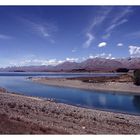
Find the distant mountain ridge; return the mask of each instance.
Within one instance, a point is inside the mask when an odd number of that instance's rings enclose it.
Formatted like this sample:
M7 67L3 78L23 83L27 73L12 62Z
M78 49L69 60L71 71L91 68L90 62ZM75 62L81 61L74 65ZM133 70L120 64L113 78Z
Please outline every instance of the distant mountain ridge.
M114 71L119 68L136 69L140 69L140 58L132 58L116 59L112 59L98 58L94 58L92 59L88 59L84 61L79 63L75 62L71 62L67 61L62 63L55 66L47 65L49 66L44 65L38 66L17 66L2 68L0 68L0 71L7 72L24 72L22 71L31 72L38 72L55 71Z

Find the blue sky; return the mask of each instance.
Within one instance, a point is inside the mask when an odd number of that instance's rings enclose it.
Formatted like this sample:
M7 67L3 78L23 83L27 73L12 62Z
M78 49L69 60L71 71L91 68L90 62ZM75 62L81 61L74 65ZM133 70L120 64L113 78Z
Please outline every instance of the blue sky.
M65 61L75 61L77 62L82 61L88 58L101 57L112 59L116 58L133 57L140 57L140 6L117 6L78 6L35 6L37 7L29 6L24 7L22 6L17 6L5 7L0 6L0 45L1 49L0 54L0 67L12 66L15 65L19 66L26 65L55 65L61 63Z

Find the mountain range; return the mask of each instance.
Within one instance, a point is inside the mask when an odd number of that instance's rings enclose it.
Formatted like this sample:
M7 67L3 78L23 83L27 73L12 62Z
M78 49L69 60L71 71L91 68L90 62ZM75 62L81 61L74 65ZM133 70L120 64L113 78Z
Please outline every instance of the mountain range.
M24 71L31 72L37 72L56 71L114 71L120 68L135 69L140 69L140 58L132 58L114 59L96 58L92 58L94 59L88 59L82 62L76 63L78 62L71 62L67 61L62 63L55 66L50 65L46 66L47 65L35 66L14 66L12 67L0 68L1 73L2 72L20 72Z

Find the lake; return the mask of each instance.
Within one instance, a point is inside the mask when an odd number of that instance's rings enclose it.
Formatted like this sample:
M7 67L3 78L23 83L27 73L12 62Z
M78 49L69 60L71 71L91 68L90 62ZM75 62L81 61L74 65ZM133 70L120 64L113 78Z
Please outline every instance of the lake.
M58 78L65 77L75 77L86 76L90 77L103 76L117 76L117 74L115 73L97 73L99 74L91 73L51 73L43 72L45 73L21 72L12 72L14 73L9 72L7 73L0 73L0 87L6 88L7 90L11 92L15 92L19 94L23 94L28 96L32 96L44 98L52 98L56 100L54 101L72 105L77 106L94 109L105 110L109 111L126 113L131 114L135 114L140 115L140 96L130 95L124 95L123 93L117 94L114 92L93 91L77 89L71 88L51 86L41 84L32 82L31 80L27 79L29 76L34 77L42 77L42 76L54 78L60 77Z

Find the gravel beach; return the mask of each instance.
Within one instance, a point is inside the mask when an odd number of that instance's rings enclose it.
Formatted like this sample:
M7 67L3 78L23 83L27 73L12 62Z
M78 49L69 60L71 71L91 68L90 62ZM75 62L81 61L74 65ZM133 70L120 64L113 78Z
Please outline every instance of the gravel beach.
M132 81L128 80L124 82L125 81L121 81L122 79L114 81L115 80L110 80L107 82L101 82L89 83L81 81L81 79L77 78L32 78L32 81L44 84L56 86L65 87L77 88L82 89L91 90L106 91L110 91L117 92L119 95L119 92L123 92L125 94L131 94L140 95L140 86L138 86L134 85Z
M1 90L0 95L0 134L140 134L140 116L130 115L123 114L103 111L94 110L77 107L60 103L57 103L45 100L39 98L35 98L19 95L3 92Z

